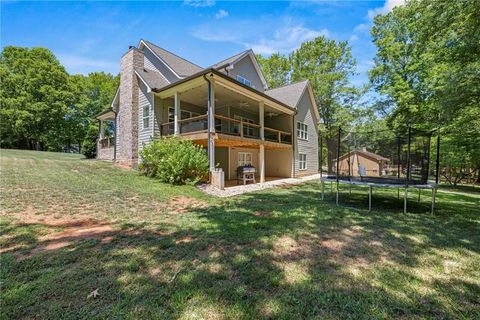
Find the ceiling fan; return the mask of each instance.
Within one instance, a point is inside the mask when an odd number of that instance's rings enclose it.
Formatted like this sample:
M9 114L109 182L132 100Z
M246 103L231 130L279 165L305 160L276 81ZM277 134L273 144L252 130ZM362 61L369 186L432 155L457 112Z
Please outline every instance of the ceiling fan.
M240 101L239 103L238 101L238 105L240 108L247 107L250 105L248 102L244 101Z

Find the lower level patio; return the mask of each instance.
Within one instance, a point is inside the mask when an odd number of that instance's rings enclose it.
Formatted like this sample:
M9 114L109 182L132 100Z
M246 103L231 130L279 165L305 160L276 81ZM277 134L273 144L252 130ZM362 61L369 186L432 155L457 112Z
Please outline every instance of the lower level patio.
M258 183L242 185L237 185L237 180L225 180L225 189L221 190L209 184L202 184L197 187L208 194L220 197L228 197L262 190L277 187L300 184L307 181L316 180L320 180L320 174L311 175L295 178L288 178L270 177L266 177L265 182L263 183Z

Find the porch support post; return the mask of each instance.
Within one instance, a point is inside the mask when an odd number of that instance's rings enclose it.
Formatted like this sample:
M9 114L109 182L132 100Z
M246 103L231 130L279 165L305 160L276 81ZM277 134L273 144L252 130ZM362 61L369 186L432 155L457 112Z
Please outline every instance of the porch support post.
M101 139L105 138L104 137L104 120L100 120L99 137Z
M263 142L261 145L260 143L259 155L260 179L260 183L264 183L265 181L265 150Z
M212 173L215 169L215 141L214 137L215 133L215 83L213 79L209 79L208 86L208 104L207 108L208 120L208 150L209 164L210 170Z
M180 101L178 92L175 92L174 95L174 135L179 135L180 133L179 116L180 118Z
M265 181L265 147L263 143L261 143L260 146L259 155L260 183L264 183ZM264 102L260 100L259 105L259 115L260 133L259 131L260 138L263 142L265 140L264 133Z
M261 101L259 103L259 116L260 134L260 139L263 140L265 139L264 134L264 103L265 102Z

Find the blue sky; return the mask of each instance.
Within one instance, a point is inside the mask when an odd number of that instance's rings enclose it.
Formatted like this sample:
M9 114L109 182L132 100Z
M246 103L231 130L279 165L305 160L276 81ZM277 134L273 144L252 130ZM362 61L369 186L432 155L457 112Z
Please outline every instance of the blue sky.
M1 1L1 47L10 45L31 47L36 46L48 47L58 58L70 74L97 71L118 73L120 56L127 50L129 45L137 45L140 38L146 39L179 55L201 66L205 67L247 48L266 55L276 52L287 53L299 46L301 42L323 35L335 40L350 40L359 75L352 79L357 86L367 81L367 70L371 67L375 50L369 32L373 16L377 13L386 13L403 0L355 1L280 1L251 2L199 0L166 2L126 2L79 2L75 1L45 2Z

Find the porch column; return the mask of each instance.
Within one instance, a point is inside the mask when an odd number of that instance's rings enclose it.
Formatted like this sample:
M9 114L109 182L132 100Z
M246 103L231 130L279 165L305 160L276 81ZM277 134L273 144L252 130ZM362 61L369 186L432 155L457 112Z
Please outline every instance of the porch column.
M263 140L264 140L264 103L265 102L261 101L259 103L259 116L260 134L260 139Z
M179 135L180 133L180 126L179 122L180 114L180 100L178 92L175 92L174 95L174 135Z
M263 143L264 142L260 143L259 156L259 161L260 179L260 183L264 183L265 181L265 148ZM259 114L260 134L260 138L263 142L265 140L264 131L264 102L260 100L259 105Z
M103 139L104 137L104 120L102 120L104 119L100 120L99 133L99 139Z
M209 79L208 86L208 104L207 108L208 120L208 152L210 172L215 170L215 141L214 137L215 133L215 84L213 79Z
M264 183L265 181L265 148L263 143L260 144L259 155L259 161L260 179L260 183Z

